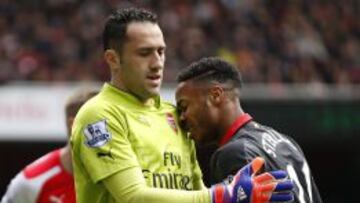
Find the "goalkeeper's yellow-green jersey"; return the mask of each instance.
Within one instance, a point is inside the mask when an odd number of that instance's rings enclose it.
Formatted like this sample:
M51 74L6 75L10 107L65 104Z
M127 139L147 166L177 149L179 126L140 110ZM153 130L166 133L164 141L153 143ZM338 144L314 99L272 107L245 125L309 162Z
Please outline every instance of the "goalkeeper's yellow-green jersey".
M197 161L193 142L179 127L175 107L168 103L161 101L160 97L145 105L132 95L124 92L106 83L99 94L87 102L78 113L73 124L71 141L77 203L106 202L142 202L210 202L210 194L203 184L201 171ZM115 175L118 181L111 181L111 188L106 187L102 181ZM188 190L197 190L197 192L188 192ZM116 196L110 192L115 190Z

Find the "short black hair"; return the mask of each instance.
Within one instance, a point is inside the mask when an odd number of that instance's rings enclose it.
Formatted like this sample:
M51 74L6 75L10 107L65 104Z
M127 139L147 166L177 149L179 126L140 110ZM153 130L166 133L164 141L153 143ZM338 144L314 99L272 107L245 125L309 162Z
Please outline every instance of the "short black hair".
M242 80L240 71L233 65L226 61L216 57L208 57L200 59L199 61L194 62L184 69L180 71L177 77L177 82L182 82L190 80L197 81L205 81L212 82L214 81L222 84L226 83L230 83L234 88L240 88L242 84Z
M120 52L126 38L127 25L132 22L149 22L158 24L157 15L147 10L140 8L136 8L130 7L132 8L127 8L119 9L111 13L106 22L105 27L103 33L103 42L104 50L113 49Z

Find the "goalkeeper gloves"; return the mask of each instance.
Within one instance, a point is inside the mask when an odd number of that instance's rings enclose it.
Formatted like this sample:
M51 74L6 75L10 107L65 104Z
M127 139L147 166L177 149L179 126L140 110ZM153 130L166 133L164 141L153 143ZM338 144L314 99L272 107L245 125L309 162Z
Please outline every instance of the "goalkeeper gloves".
M256 174L262 167L264 163L264 159L257 157L252 162L241 168L233 178L230 184L222 183L211 186L212 203L257 203L280 202L293 201L293 194L291 191L293 187L293 183L289 180L284 178L288 177L287 176L287 172L281 170L268 172L257 175Z

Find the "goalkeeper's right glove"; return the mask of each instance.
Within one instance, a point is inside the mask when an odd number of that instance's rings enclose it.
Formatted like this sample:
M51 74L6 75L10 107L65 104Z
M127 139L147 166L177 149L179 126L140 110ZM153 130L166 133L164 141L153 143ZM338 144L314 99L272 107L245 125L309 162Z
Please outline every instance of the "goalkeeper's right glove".
M292 201L294 197L292 191L294 184L288 179L284 179L287 177L287 173L281 170L277 171L266 172L259 175L255 175L262 167L264 163L264 159L257 157L253 161L242 168L237 172L230 184L222 183L211 186L212 203L257 203L280 202Z

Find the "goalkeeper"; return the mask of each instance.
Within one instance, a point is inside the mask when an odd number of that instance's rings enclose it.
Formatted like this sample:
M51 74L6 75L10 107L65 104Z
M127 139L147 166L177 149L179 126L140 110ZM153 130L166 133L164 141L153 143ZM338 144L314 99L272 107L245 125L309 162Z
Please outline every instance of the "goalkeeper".
M283 171L278 171L256 175L264 163L262 159L256 159L237 173L230 185L223 183L214 186L210 189L206 189L202 181L202 175L196 159L193 142L179 126L176 110L173 106L162 101L159 95L163 74L165 58L165 44L162 32L157 23L156 17L153 13L140 9L130 8L116 11L108 18L103 32L104 58L111 71L111 78L109 83L105 83L99 94L87 102L80 110L76 117L73 125L71 142L72 146L76 196L78 203L105 202L141 202L152 203L171 202L175 203L228 202L250 202L287 201L292 199L292 183L285 178L287 174Z

